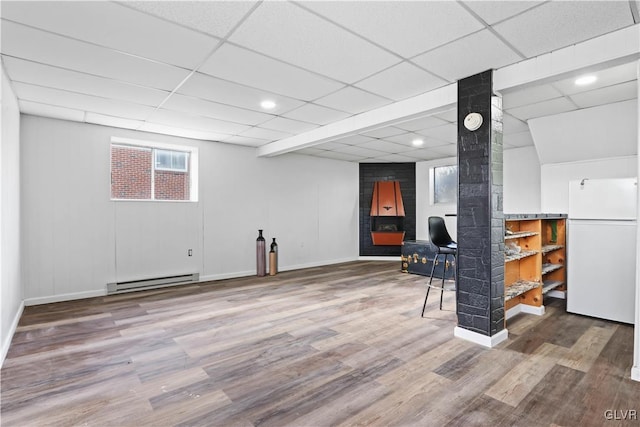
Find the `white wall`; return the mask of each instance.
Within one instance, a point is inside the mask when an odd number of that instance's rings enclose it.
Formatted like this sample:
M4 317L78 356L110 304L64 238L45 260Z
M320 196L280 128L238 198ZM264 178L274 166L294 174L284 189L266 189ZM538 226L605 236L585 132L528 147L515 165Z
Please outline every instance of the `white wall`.
M527 147L505 150L503 160L504 169L503 206L504 213L535 213L546 212L541 207L541 171L535 147L529 146Z
M2 107L0 126L1 130L0 151L0 300L0 336L1 340L0 367L7 352L16 326L22 311L22 296L20 272L20 165L20 118L17 100L11 88L3 67L1 67L1 83L0 100Z
M637 176L637 156L602 159L576 162L546 164L541 166L541 204L543 212L552 213L568 213L568 203L569 181L587 178L591 179L608 178L621 178Z
M21 128L23 193L23 285L27 304L104 294L106 283L175 273L198 272L203 280L255 274L255 241L258 229L264 229L265 238L276 237L279 245L281 270L357 259L358 164L291 154L270 158L256 158L255 149L23 115ZM199 147L199 202L110 202L110 174L109 149L112 136ZM187 249L193 249L193 257L187 257Z

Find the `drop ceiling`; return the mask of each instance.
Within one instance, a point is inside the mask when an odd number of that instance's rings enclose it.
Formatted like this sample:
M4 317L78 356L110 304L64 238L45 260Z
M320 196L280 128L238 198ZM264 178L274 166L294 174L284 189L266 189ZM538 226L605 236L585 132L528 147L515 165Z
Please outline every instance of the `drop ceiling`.
M1 60L18 98L22 113L254 147L260 147L437 89L487 69L496 69L638 24L638 1L613 1L324 1L320 2L250 1L157 1L123 2L99 1L1 1ZM503 92L505 149L533 145L527 120L637 98L636 57L628 62L597 71L597 83L579 88L571 78ZM299 149L297 153L355 162L411 162L456 156L456 110L450 110L415 118ZM266 98L275 102L277 107L267 111L259 105ZM411 144L417 137L425 142L419 148Z

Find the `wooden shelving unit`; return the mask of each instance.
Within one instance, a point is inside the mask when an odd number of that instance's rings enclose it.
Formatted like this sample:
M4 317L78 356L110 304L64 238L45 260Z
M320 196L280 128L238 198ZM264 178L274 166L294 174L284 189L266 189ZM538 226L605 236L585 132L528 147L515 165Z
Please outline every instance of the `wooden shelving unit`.
M522 304L519 311L523 311L540 314L544 313L543 299L545 294L559 296L566 290L565 247L566 234L565 230L566 216L562 215L553 216L541 214L539 215L505 215L505 310L511 310Z

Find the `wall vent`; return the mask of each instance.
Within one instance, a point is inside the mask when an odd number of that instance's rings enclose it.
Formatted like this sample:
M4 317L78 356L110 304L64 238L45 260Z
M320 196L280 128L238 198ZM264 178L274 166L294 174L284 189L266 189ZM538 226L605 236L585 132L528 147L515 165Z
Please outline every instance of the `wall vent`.
M112 294L137 291L143 290L154 289L182 284L193 283L199 281L199 273L190 274L162 277L113 283L107 283L107 294Z

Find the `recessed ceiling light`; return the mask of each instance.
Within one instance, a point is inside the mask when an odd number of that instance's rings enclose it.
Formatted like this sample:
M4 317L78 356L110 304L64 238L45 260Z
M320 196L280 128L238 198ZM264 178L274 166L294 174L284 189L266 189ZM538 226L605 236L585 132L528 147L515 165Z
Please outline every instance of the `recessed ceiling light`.
M412 145L417 146L422 146L424 143L423 139L422 139L417 138L412 141Z
M583 76L575 80L575 84L581 86L588 85L594 83L597 79L598 78L594 75L586 75L588 76Z
M268 100L263 100L260 105L264 109L265 109L269 110L275 108L276 104L274 101Z

